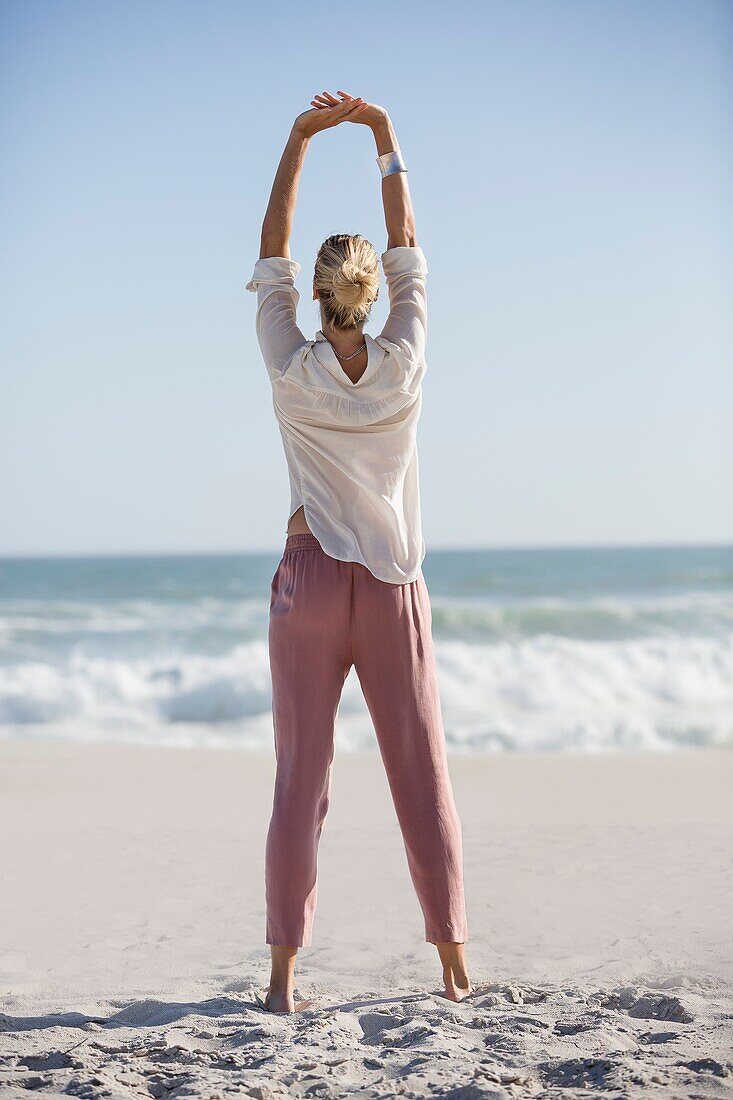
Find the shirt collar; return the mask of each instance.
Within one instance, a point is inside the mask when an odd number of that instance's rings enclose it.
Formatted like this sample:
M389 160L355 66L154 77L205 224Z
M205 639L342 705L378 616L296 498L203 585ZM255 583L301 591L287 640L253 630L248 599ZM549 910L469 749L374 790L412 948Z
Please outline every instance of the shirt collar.
M372 376L384 357L385 352L367 332L362 334L367 347L367 365L364 372L357 382L352 382L344 370L331 345L320 328L316 333L314 343L319 344L317 357L336 379L341 382L349 389L358 389Z

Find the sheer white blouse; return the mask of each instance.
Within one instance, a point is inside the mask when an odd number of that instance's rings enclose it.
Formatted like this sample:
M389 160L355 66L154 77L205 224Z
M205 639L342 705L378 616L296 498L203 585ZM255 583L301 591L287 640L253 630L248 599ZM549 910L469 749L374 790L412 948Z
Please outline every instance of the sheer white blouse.
M327 554L340 560L360 562L382 581L397 584L411 583L418 575L426 552L421 523L416 432L421 409L427 327L426 288L427 263L420 246L389 248L381 257L389 294L390 312L381 334L376 339L364 333L369 363L359 381L351 382L322 331L308 341L295 323L299 295L293 284L301 268L297 262L281 257L259 259L246 289L258 294L256 333L272 386L274 410L284 445L291 490L290 517L302 504L307 523Z

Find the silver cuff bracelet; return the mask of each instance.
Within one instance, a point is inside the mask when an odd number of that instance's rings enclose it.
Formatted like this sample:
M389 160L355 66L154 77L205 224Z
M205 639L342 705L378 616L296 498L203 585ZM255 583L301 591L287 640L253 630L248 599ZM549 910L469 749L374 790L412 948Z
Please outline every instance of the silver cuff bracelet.
M377 157L376 159L380 169L383 178L391 174L401 172L408 172L405 163L399 150L388 152Z

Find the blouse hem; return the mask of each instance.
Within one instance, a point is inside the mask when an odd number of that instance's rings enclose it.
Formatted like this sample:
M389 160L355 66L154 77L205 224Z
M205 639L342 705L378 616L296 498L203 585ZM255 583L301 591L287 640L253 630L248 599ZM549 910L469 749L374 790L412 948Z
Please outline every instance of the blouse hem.
M412 584L419 577L423 561L426 555L426 548L424 544L419 561L414 571L414 575L398 581L379 576L368 564L363 558L346 558L328 548L327 544L330 538L330 532L324 527L324 536L315 528L320 528L318 521L313 522L313 518L310 514L310 504L304 497L301 490L301 504L297 507L303 507L304 513L308 526L319 542L325 553L336 560L348 563L361 564L378 580L384 583L396 585ZM291 513L291 516L299 509L295 508Z

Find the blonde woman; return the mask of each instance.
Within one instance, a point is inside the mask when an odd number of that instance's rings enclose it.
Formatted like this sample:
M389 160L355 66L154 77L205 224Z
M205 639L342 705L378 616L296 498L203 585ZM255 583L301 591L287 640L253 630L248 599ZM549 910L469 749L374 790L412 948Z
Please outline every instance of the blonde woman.
M340 91L337 96L324 92L295 120L276 174L262 229L260 257L247 288L258 294L256 331L270 380L290 478L291 502L284 551L271 585L269 643L277 769L273 806L266 847L266 939L272 955L271 980L264 1007L273 1012L294 1012L294 973L298 948L310 945L317 893L317 849L329 801L336 715L344 680L354 665L372 718L404 840L409 869L424 917L426 939L438 947L446 996L459 1001L471 991L463 945L467 937L460 826L448 772L432 637L430 601L421 567L426 552L421 526L416 435L425 365L427 264L417 240L405 165L387 111ZM311 341L296 324L298 263L290 259L289 242L301 170L312 137L347 121L370 127L375 137L388 239L381 258L389 296L389 317L376 339L363 331L380 288L376 250L363 237L340 234L329 237L317 252L312 297L319 302L322 327Z

